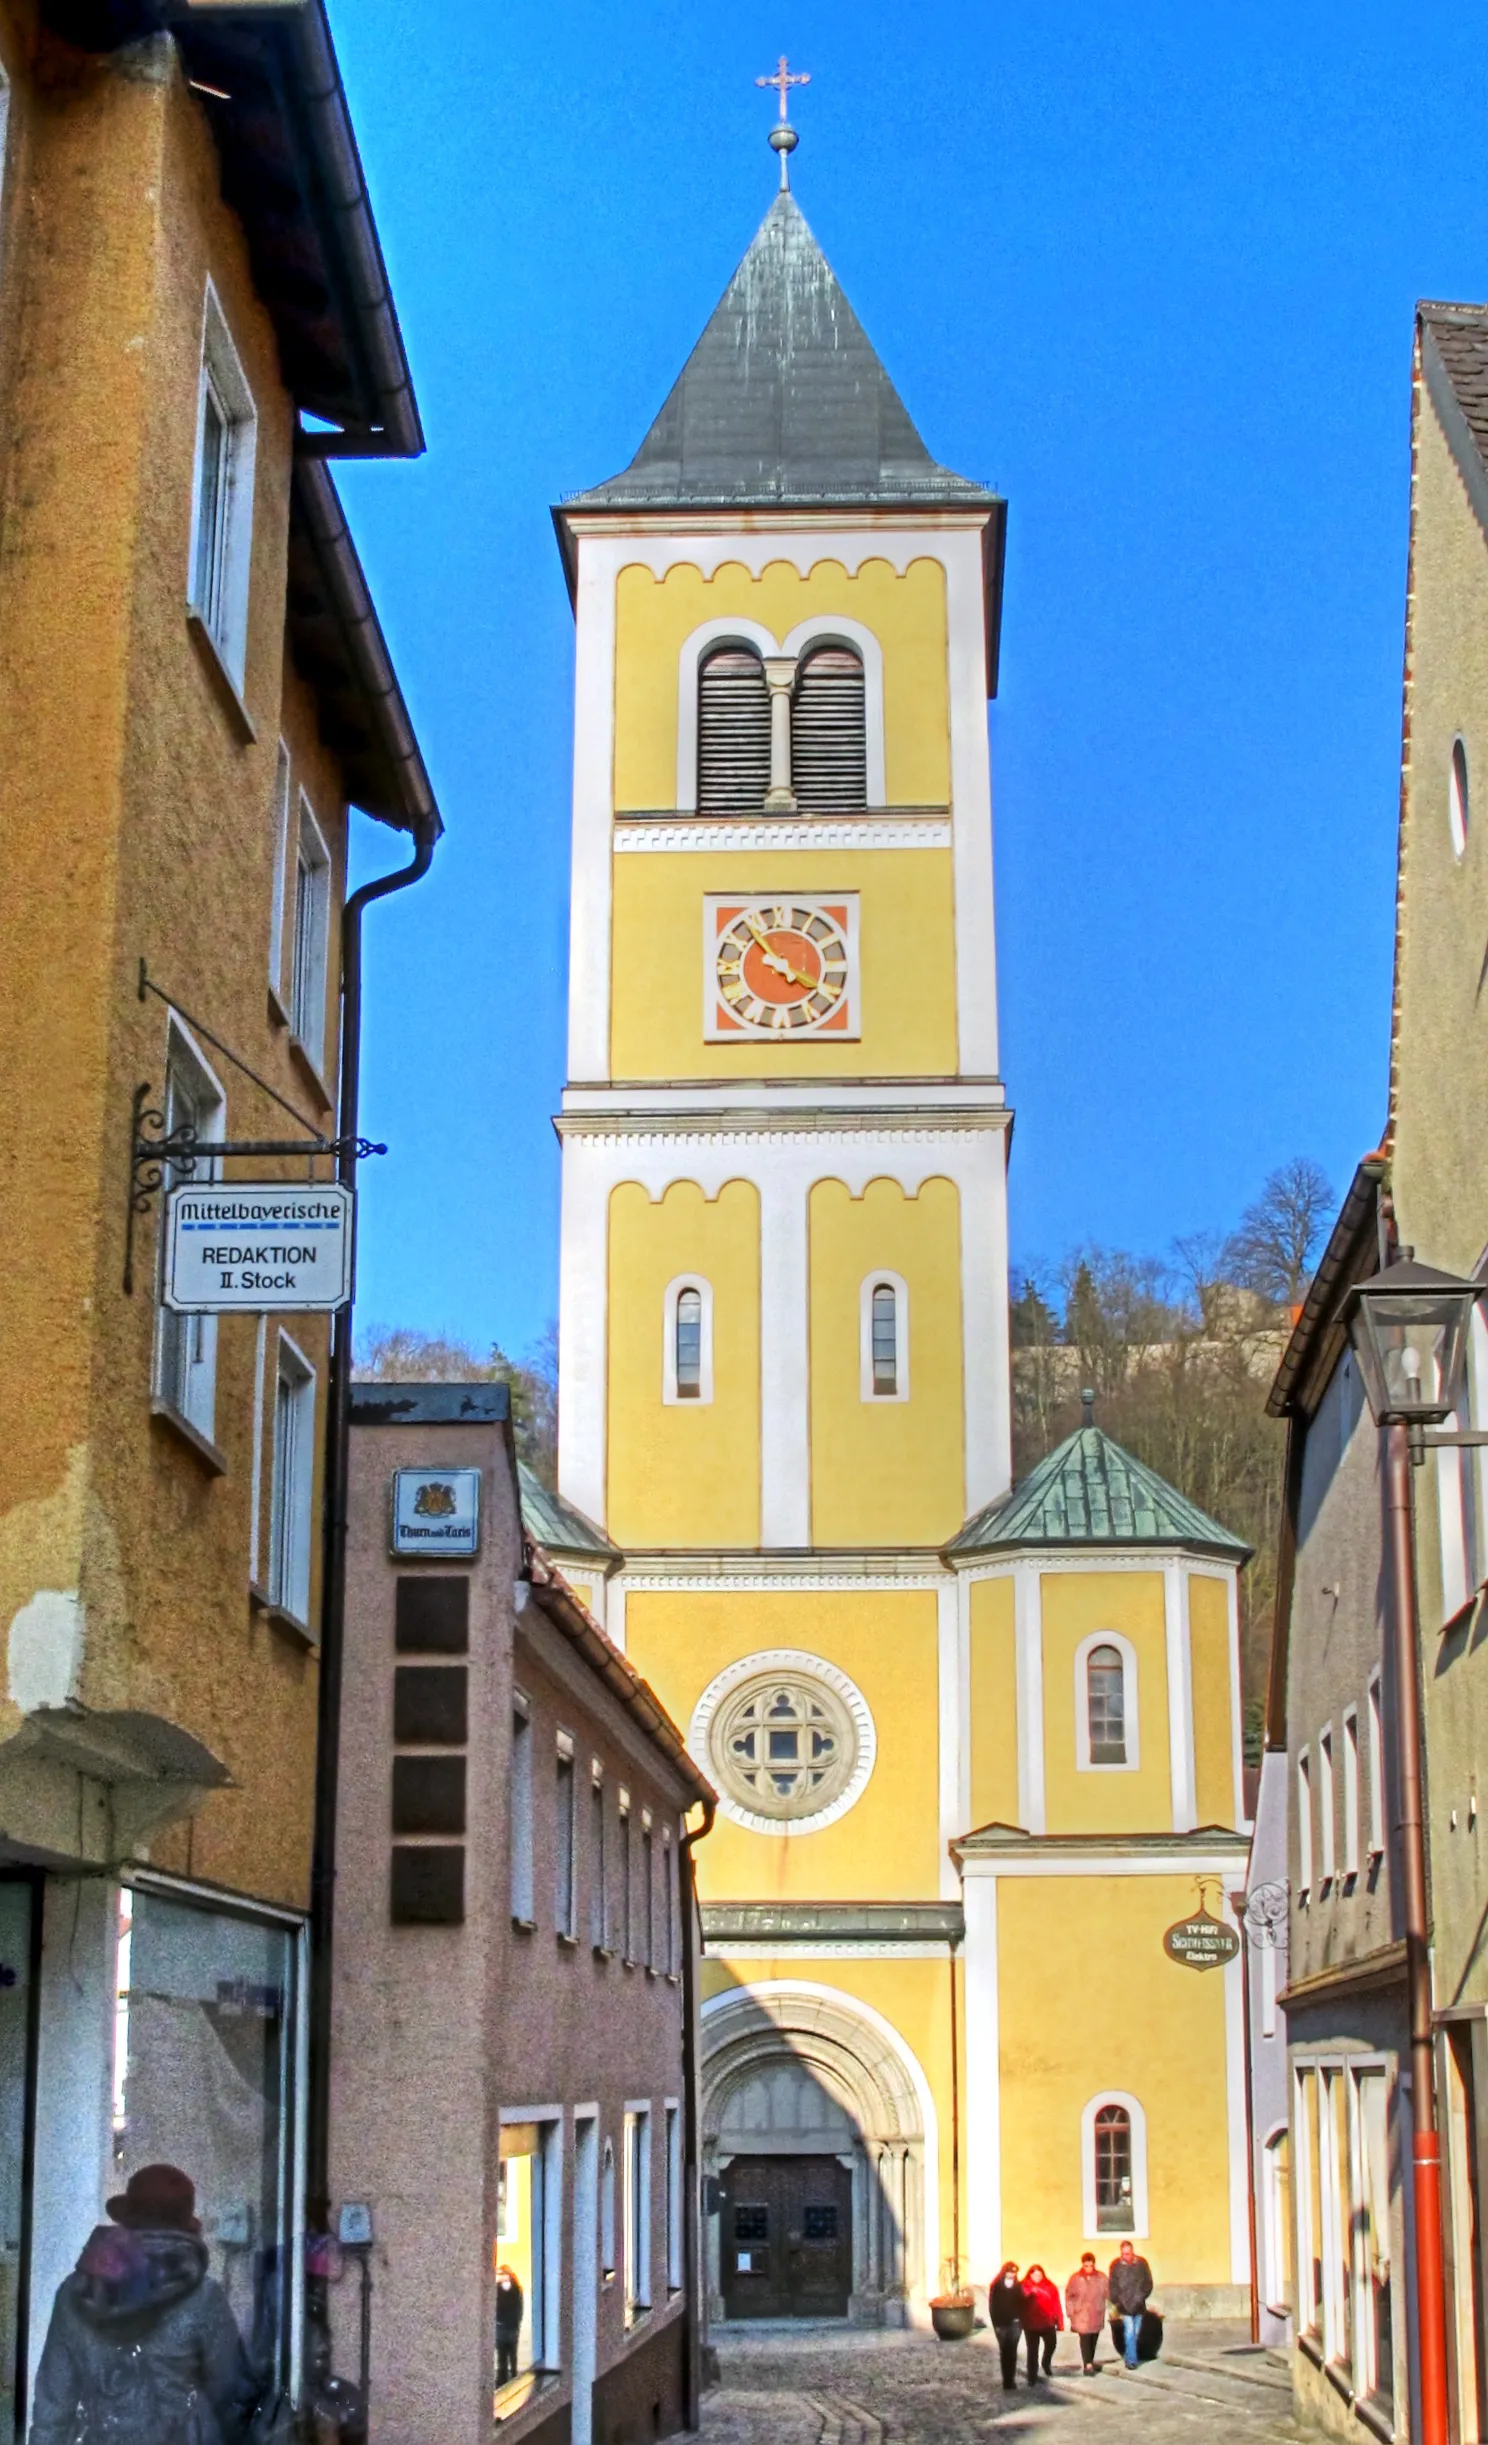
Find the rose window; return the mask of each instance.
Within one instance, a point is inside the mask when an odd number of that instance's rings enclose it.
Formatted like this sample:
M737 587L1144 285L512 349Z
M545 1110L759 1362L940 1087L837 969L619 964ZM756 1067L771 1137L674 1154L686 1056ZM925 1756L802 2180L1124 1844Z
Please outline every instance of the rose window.
M798 1674L748 1680L720 1707L714 1719L710 1745L714 1764L725 1785L748 1809L773 1818L812 1817L844 1791L858 1761L858 1740L851 1714L835 1692Z

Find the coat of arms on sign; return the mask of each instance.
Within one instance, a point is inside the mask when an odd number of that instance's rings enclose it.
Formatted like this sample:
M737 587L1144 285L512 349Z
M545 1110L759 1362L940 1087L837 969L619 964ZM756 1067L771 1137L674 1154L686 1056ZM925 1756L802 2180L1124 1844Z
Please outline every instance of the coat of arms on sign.
M415 1494L414 1511L419 1516L445 1518L454 1516L458 1507L454 1487L444 1482L430 1482L420 1486Z

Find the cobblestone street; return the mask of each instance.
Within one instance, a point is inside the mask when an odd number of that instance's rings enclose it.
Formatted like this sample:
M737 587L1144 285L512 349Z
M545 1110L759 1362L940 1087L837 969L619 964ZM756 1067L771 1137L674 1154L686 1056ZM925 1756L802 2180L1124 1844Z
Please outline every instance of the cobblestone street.
M1006 2395L990 2333L960 2346L940 2345L931 2336L825 2327L716 2328L722 2383L705 2398L701 2433L709 2445L947 2445L985 2433L1009 2440L1069 2438L1080 2445L1262 2445L1312 2436L1293 2420L1289 2381L1278 2363L1248 2345L1244 2328L1226 2324L1170 2329L1171 2352L1131 2376L1120 2369L1103 2345L1100 2377L1083 2380L1073 2339L1062 2335L1052 2383Z

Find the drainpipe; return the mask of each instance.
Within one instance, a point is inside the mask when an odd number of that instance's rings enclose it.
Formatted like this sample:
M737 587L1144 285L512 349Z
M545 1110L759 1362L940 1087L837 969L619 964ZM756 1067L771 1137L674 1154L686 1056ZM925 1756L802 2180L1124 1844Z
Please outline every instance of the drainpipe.
M329 1373L323 1524L323 1583L311 1900L309 1995L309 2064L307 2110L307 2224L312 2233L329 2228L330 2058L333 1930L340 1717L343 1673L348 1460L353 1311L349 1306L336 1313ZM371 903L411 886L429 871L438 834L437 821L419 826L410 864L365 884L346 901L342 917L342 1040L338 1131L342 1141L337 1174L344 1184L355 1189L361 1038L363 912Z
M685 1857L689 1908L687 1938L682 1955L684 2166L684 2278L689 2306L684 2328L683 2406L685 2427L690 2431L699 2428L703 2362L707 2347L707 2302L701 2278L702 2260L700 2224L700 2155L698 2122L697 1975L695 1936L699 1923L694 1845L712 1832L718 1803L711 1794L701 1802L704 1812L702 1824L683 1836L678 1849Z

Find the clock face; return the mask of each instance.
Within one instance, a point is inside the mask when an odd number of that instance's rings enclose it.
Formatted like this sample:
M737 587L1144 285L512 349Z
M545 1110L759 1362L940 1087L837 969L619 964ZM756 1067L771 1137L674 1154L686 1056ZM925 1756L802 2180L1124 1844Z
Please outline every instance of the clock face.
M709 895L705 907L705 1033L711 1041L726 1041L742 1036L783 1041L811 1035L857 1036L857 895L744 900L737 896Z

